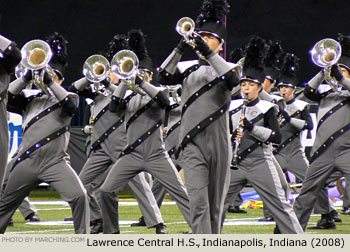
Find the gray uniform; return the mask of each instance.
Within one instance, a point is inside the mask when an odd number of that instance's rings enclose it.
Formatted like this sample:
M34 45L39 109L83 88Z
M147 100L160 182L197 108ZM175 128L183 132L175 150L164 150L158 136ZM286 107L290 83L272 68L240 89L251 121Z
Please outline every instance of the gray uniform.
M164 115L164 110L160 107L166 97L161 90L148 83L144 82L142 87L148 94L143 96L139 94L135 95L126 105L123 100L117 109L126 109L125 118L125 124L127 139L127 144L121 153L120 157L110 171L104 183L100 188L102 203L101 207L103 215L103 219L104 233L114 233L119 232L118 212L113 209L113 200L110 196L110 192L114 192L118 193L127 184L129 180L142 171L148 172L163 185L177 203L185 219L189 224L189 204L186 191L176 169L164 147L163 136L161 127ZM123 81L113 95L113 102L124 96L125 88L125 84Z
M285 101L281 96L273 95L268 93L264 90L262 90L259 94L259 98L273 103L278 105L278 111L280 111L285 105ZM285 175L280 165L277 160L274 156L271 156L272 160L275 166L279 176L283 190L285 191L285 195L288 200L290 195L290 190L287 182L285 178ZM234 204L234 206L238 206L242 204L242 199L240 193L241 192L237 192L231 195L231 204ZM265 218L273 218L271 212L267 209L265 205L263 205L263 210ZM232 171L231 170L231 174L236 172Z
M0 66L0 126L0 150L1 148L0 155L0 197L1 195L2 187L2 183L4 179L7 162L8 158L9 146L9 136L8 131L9 133L7 110L7 91L10 80L10 73L9 75L5 68L1 61ZM24 218L28 217L30 214L37 212L36 208L29 202L28 198L25 198L19 208ZM12 42L8 40L0 35L0 51L4 51Z
M229 208L231 194L241 190L244 185L249 182L260 196L267 208L272 214L279 228L282 233L303 233L302 229L291 206L285 196L285 192L282 188L281 182L281 178L278 173L277 169L273 160L272 147L268 140L273 133L271 129L266 127L266 123L264 119L264 114L274 107L277 109L275 105L261 99L254 104L247 106L245 116L248 121L255 122L251 132L245 132L240 143L238 155L238 170L233 170L231 174L230 186L225 203L225 210ZM244 100L232 100L230 106L233 129L238 127L241 114L241 106Z
M24 198L42 181L47 182L60 193L61 197L71 205L74 222L75 233L89 233L89 214L88 199L86 191L77 175L70 165L69 158L69 154L66 152L69 140L69 126L71 122L71 117L78 107L78 95L69 93L60 86L54 82L50 84L50 90L54 93L50 97L34 90L25 90L21 91L26 84L22 79L17 79L9 86L9 107L15 111L22 114L23 120L23 127L22 142L15 156L8 165L9 173L8 180L3 182L6 187L0 202L0 233L4 233L9 220Z
M8 157L9 147L9 129L8 125L6 104L7 102L7 90L10 79L10 75L6 73L2 73L4 74L0 74L0 144L1 148L0 153L0 186L2 183L5 172Z
M349 103L350 99L350 87L348 78L344 78L341 83L343 87L339 92L334 92L328 86L326 90L317 90L324 78L322 71L312 78L309 82L305 89L304 93L306 97L319 102L319 107L317 117L318 122L315 141L310 154L310 165L303 183L300 194L296 199L294 207L295 211L302 226L305 229L307 225L309 218L317 197L327 197L327 193L324 187L327 180L335 171L339 171L343 173L346 179L350 180L350 168L349 164L350 148L350 143L349 139L350 135L350 108Z
M83 86L82 82L88 83L85 78L75 85L84 92L82 94L86 96L88 92L90 97L94 99L94 104L91 110L91 116L93 123L93 132L91 138L91 152L86 162L79 175L82 182L86 188L90 199L91 217L91 221L102 219L101 209L95 196L93 195L98 195L98 189L103 182L113 164L116 162L123 148L126 144L126 132L123 126L124 118L124 112L120 113L113 113L108 110L108 105L111 99L111 92L117 88L112 83L104 93L99 92L94 94L87 89L79 88L79 83L82 88ZM134 193L142 212L147 219L146 224L148 228L164 222L149 185L145 179L144 174L138 174L129 182L129 186ZM100 181L93 183L97 176ZM95 194L91 193L95 190ZM111 194L115 197L114 193Z
M289 124L286 120L282 120L281 124L282 142L273 152L277 160L284 172L289 171L295 175L297 179L303 182L309 163L306 157L301 141L301 133L304 129L311 130L313 126L311 117L308 111L308 103L300 100L293 99L291 102L287 102L285 110L291 118ZM318 198L317 203L315 206L315 212L324 214L329 212L329 204L327 203L328 199L322 198Z
M235 70L235 65L227 62L217 54L213 53L207 57L207 61L191 61L179 62L181 55L176 48L163 63L161 67L164 71L160 73L166 81L168 75L172 75L175 83L161 81L164 84L182 84L181 104L182 108L182 116L179 137L178 151L181 157L181 164L184 171L186 186L190 200L191 220L193 233L220 233L224 199L228 190L230 174L229 169L232 156L232 152L229 134L229 116L227 111L231 97L231 90L238 82L238 76Z
M0 186L2 185L3 177L4 179L5 170L7 162L9 149L9 132L7 112L7 107L6 109L7 101L7 91L10 80L10 75L5 68L5 64L6 63L2 62L2 58L0 58ZM1 55L11 44L13 42L0 35L0 51Z
M176 167L179 171L181 168L180 162L175 158L176 147L178 140L179 127L181 124L181 109L180 104L176 103L170 104L168 114L167 133L164 140L165 144L165 148ZM165 189L157 179L153 181L152 191L157 202L158 207L161 206L166 193Z

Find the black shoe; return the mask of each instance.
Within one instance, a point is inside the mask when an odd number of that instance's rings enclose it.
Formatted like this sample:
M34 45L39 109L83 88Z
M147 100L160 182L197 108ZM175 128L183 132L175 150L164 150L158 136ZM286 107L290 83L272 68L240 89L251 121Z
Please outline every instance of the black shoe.
M9 227L13 227L14 225L13 219L11 218L8 224Z
M98 234L102 232L103 232L103 224L102 219L99 219L92 221L92 226L90 228L90 234Z
M167 229L166 231L166 226L162 223L159 224L155 226L156 230L156 234L168 234Z
M342 220L339 215L337 211L336 210L332 210L331 213L331 217L333 218L334 222L342 222Z
M37 213L34 212L32 213L28 216L24 219L30 222L40 222L40 219Z
M281 233L277 225L276 225L274 229L273 234L281 234Z
M333 220L328 219L324 218L320 219L322 220L319 220L315 226L308 227L308 229L314 230L315 229L323 229L321 230L330 229L336 229L336 225Z
M247 211L243 209L239 209L241 208L238 206L230 205L228 209L228 212L231 213L247 213Z
M146 226L143 215L139 220L139 222L133 223L132 222L131 227L144 226Z
M258 220L260 222L273 222L274 220L274 218L272 217L264 217Z
M341 214L348 215L350 215L350 209L348 207L344 207L341 212Z
M74 220L73 217L68 217L63 220L65 221L73 221Z

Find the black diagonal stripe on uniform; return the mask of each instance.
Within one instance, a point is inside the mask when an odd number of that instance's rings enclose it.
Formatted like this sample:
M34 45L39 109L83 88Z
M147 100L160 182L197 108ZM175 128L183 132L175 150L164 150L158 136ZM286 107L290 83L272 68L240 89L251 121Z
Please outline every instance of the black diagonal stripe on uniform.
M262 118L263 120L264 114L259 114L258 116L251 120L249 120L250 122L255 123L261 120Z
M284 148L295 139L300 135L300 131L297 131L297 132L287 139L282 143L279 145L278 146L273 152L273 154L276 154Z
M219 82L223 79L220 78L217 78L207 84L201 88L190 97L184 104L182 110L182 115L183 115L189 106L195 101L203 94L210 90L213 87Z
M61 107L61 104L59 103L57 103L52 106L46 109L37 115L28 122L25 126L22 131L23 131L22 135L24 135L24 134L29 128L31 126L39 120L50 113L54 111L60 107Z
M146 105L139 109L136 113L131 116L126 124L126 131L127 131L129 127L132 123L134 121L143 113L149 108L153 105L154 101L152 98Z
M174 124L167 132L165 138L166 138L177 128L181 125L181 120L180 120Z
M3 90L0 94L0 104L4 99L5 101L5 98L7 94L7 89Z
M109 104L107 104L96 116L94 119L94 124L98 121L105 112L108 111ZM125 103L128 103L131 99L131 98L137 94L138 93L134 92L132 93L124 99L123 99Z
M96 116L93 121L93 125L94 124L100 119L103 114L105 114L106 111L108 111L109 104L107 104Z
M93 143L92 144L90 148L93 150L97 148L100 144L102 142L113 132L121 125L122 125L124 121L124 117L122 117L116 122L103 134Z
M256 142L250 146L240 153L238 155L238 159L237 164L238 164L245 159L248 155L259 147L262 146L262 142L260 141L258 141Z
M184 79L188 77L191 73L195 71L199 68L199 64L196 64L192 66L185 70L183 74L182 75Z
M198 124L185 136L180 145L179 152L185 147L187 143L191 141L195 136L212 123L216 120L223 114L226 112L229 104L225 104L215 112L213 113L203 120Z
M336 92L332 89L329 90L321 94L322 98L323 98L334 92Z
M257 141L252 145L247 148L238 155L238 163L236 164L240 163L243 159L247 157L249 153L250 153L260 146L262 145L262 143L261 141ZM264 114L259 114L259 115L251 120L249 120L253 123L255 123L262 119L264 116Z
M57 138L66 132L69 131L70 126L66 126L53 133L42 139L35 144L33 145L24 152L23 153L20 157L18 157L14 163L14 164L11 169L10 172L14 169L16 165L24 160L29 157L29 155L45 145L53 140Z
M229 112L231 117L233 115L235 114L239 111L241 110L243 105L240 105L240 106L236 108Z
M313 155L310 159L310 164L319 156L329 147L329 145L339 137L350 129L350 124L347 125L337 131L332 135L315 151Z
M169 156L173 155L176 151L176 146L172 147L168 152L168 154Z
M291 115L289 116L292 118L293 118L298 114L301 112L298 110ZM285 120L281 123L280 128L281 128L285 126L285 124L286 126L288 122Z
M170 111L180 106L180 104L179 103L175 103L171 105L170 105L168 109Z
M330 110L319 120L317 128L316 132L317 130L318 132L318 130L322 124L323 124L326 119L327 119L338 110L344 106L350 103L350 100L346 100L341 102L335 106Z
M155 131L162 125L162 121L160 120L146 132L132 144L131 145L126 147L121 153L119 157L120 158L123 156L130 154L134 149L142 143Z

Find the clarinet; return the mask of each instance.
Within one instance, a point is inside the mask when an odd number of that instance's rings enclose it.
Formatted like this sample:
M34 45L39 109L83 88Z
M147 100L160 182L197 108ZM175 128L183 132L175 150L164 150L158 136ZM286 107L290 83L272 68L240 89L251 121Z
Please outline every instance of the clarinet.
M235 138L234 145L235 143L233 154L233 158L231 164L231 169L238 169L238 156L239 146L241 142L241 137L240 137L236 139ZM242 107L241 114L239 122L241 122L245 117L246 109L248 101L249 100L245 99L243 101ZM240 125L236 128L239 129L242 133L243 131L243 127L239 124Z

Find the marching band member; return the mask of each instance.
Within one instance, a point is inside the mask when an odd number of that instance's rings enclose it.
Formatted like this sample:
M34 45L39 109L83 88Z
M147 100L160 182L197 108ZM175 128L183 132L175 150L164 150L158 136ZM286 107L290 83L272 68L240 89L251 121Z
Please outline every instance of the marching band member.
M295 175L298 180L302 182L304 179L309 163L305 155L304 149L301 143L301 133L305 130L312 130L313 124L311 116L309 112L308 103L297 99L295 99L295 89L297 85L297 81L296 73L299 67L298 62L299 59L293 54L287 53L284 58L284 62L281 70L281 74L277 88L279 89L281 96L286 100L286 106L282 112L280 125L282 136L281 144L276 147L273 152L284 173L288 171ZM315 212L322 213L328 213L329 211L328 199L321 200L319 197L315 206Z
M240 206L243 202L242 196L241 195L239 191L236 195L232 195L231 199L231 203L227 211L230 213L247 213L247 211L243 209L240 208ZM235 48L234 50L230 52L228 59L228 61L236 64L240 60L244 58L244 50L241 48ZM233 92L232 99L236 99L241 98L241 93L240 86L236 86L233 90Z
M268 48L265 56L263 60L264 67L265 77L263 84L263 88L259 95L260 99L266 100L278 105L278 119L281 119L281 114L284 110L285 106L285 99L281 96L275 95L271 93L275 86L280 75L280 70L283 63L283 59L281 60L283 53L284 53L281 45L280 41L276 40L269 40L268 43ZM280 165L277 161L273 155L272 157L273 161L277 169L281 181L282 187L285 192L286 198L289 199L290 194L290 190L284 174L282 169ZM258 220L261 221L275 221L272 215L265 205L263 205L263 209L264 217Z
M61 85L66 65L66 46L67 42L62 35L55 33L48 37L48 42L54 55L49 64L55 73L55 80L45 71L43 82L48 88L49 95L39 90L29 90L23 89L32 78L32 73L28 70L27 74L11 83L9 87L9 110L23 115L23 127L22 142L13 158L8 164L9 176L4 182L5 190L0 201L0 233L4 233L11 217L24 198L42 181L47 182L60 193L61 197L71 205L74 221L75 233L88 233L89 215L88 199L84 188L76 173L69 164L69 156L66 151L69 139L69 128L71 119L78 107L78 95L67 92Z
M90 97L95 101L91 112L92 124L91 148L89 157L81 171L79 176L87 190L90 199L91 217L92 226L91 233L96 234L103 231L102 215L100 207L97 200L99 187L102 185L109 171L118 158L123 148L126 144L126 134L123 123L124 121L124 112L118 113L113 113L107 109L111 100L112 94L117 88L116 84L120 81L114 73L110 71L109 75L111 83L105 80L101 83L104 85L104 92L91 92L90 83L84 78L74 83L70 89L86 97ZM142 173L134 177L128 184L134 193L139 205L147 220L146 224L148 228L155 227L157 234L166 234L167 232L160 212L144 174ZM129 48L128 41L131 42L132 38L122 35L116 35L109 44L110 46L106 56L108 61L111 61L114 55L120 50ZM117 210L118 202L113 201ZM131 95L124 100L129 100L133 97ZM116 197L115 193L111 193L112 197Z
M198 60L179 62L181 58L185 48L189 47L183 38L179 44L161 65L159 74L162 84L168 85L182 83L181 103L182 109L182 116L179 137L178 150L180 157L190 201L191 217L191 225L193 233L221 233L221 220L223 209L223 203L229 184L229 170L232 153L229 135L229 121L228 108L231 97L231 90L239 83L238 74L234 64L226 62L219 54L226 37L226 30L222 21L223 17L228 11L228 3L223 0L203 2L197 21L197 34L193 34L193 43L189 42L201 56Z
M245 184L249 182L260 196L267 208L272 214L279 228L279 231L283 233L303 233L292 207L291 206L285 196L285 192L282 188L281 179L279 175L273 159L272 148L271 143L279 144L281 140L281 135L276 114L277 106L270 102L259 99L258 96L259 92L262 88L262 83L265 77L261 62L263 56L265 44L261 38L257 37L251 40L246 49L246 53L241 80L241 88L242 96L246 97L247 103L244 114L242 114L244 99L236 100L232 100L230 106L230 111L233 129L236 129L233 135L238 152L237 159L232 160L237 164L238 169L232 170L231 175L230 187L225 202L225 210L229 205L231 196L240 191Z
M21 60L21 55L20 51L17 47L15 42L12 41L1 35L0 36L0 119L0 150L0 187L2 183L7 163L9 148L9 132L7 110L6 108L7 104L7 92L8 86L10 82L10 75L14 73L16 67Z
M294 207L297 216L304 230L309 220L311 212L314 206L316 199L320 197L327 197L327 193L324 187L328 179L334 172L339 171L344 175L346 179L350 179L349 161L348 157L350 144L348 140L350 136L349 128L350 130L350 108L349 104L350 76L348 75L350 67L350 37L346 36L340 35L338 39L342 48L342 54L337 64L332 65L330 75L337 81L337 85L334 89L329 86L320 85L325 77L324 71L319 72L307 84L304 91L304 95L308 98L319 103L319 107L317 117L317 128L315 141L310 154L310 164L304 179L301 191L295 202ZM315 228L322 229L332 229L336 228L330 209L327 213L321 213L322 218L317 224Z
M170 104L166 109L165 119L163 133L164 131L164 137L165 149L179 172L182 169L179 161L175 157L175 152L178 139L179 127L181 124L181 109L180 105L181 97L181 85L177 85L175 86L167 86L169 91L169 100ZM160 208L164 199L166 192L166 190L158 180L153 180L152 192L157 202L158 207ZM132 226L145 226L145 220L144 216L141 216L138 222L130 224Z
M162 184L171 195L176 202L184 216L185 220L189 223L189 204L186 190L182 182L174 165L165 150L163 139L162 125L164 114L164 109L169 103L165 90L154 86L147 81L140 78L139 74L146 75L148 80L150 79L150 58L145 50L146 55L140 61L135 80L135 84L138 91L127 103L129 95L125 96L128 80L122 80L113 95L109 108L111 112L125 111L125 115L124 126L126 130L127 144L121 152L120 156L109 172L100 190L102 202L101 207L103 219L104 233L120 233L118 217L118 211L114 208L111 192L119 193L128 182L136 175L143 171L149 173Z

